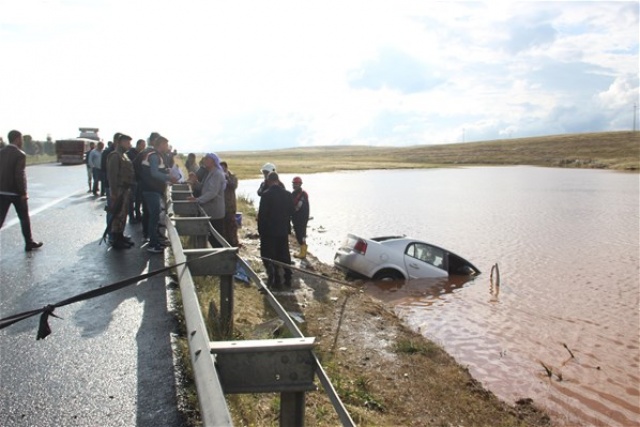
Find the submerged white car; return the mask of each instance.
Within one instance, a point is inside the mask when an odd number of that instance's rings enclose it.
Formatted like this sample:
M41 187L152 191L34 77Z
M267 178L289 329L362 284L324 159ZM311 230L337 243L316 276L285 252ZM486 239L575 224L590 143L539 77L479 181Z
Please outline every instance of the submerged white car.
M375 280L392 280L447 277L451 275L476 276L480 274L480 270L468 261L450 251L423 241L417 240L403 236L389 236L366 239L352 234L348 234L346 241L337 251L334 258L334 265L349 276L356 277L363 277Z

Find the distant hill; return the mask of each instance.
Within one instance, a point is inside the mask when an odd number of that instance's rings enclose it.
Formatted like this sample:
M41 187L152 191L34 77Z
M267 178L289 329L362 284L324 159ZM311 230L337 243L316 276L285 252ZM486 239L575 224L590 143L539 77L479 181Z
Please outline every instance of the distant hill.
M240 178L259 177L259 168L266 162L275 163L279 171L290 173L308 173L338 170L425 168L470 165L531 165L555 167L595 168L634 171L640 171L640 132L625 131L572 134L439 145L423 145L404 147L345 146L303 147L276 150L223 152L219 153Z

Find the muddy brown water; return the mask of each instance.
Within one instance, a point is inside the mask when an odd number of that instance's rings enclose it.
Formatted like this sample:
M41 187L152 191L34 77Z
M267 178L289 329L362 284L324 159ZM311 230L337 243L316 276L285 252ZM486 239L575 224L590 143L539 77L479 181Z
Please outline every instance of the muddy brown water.
M640 254L639 175L599 170L579 170L530 167L480 167L455 169L347 172L303 175L303 187L310 195L312 217L308 240L310 251L327 263L332 263L334 253L349 232L367 236L404 234L442 246L473 262L484 274L471 281L456 277L449 280L366 285L369 293L393 306L397 314L411 327L440 344L490 390L507 402L528 397L549 413L558 425L634 426L640 424ZM238 192L254 198L259 180L243 180ZM491 280L491 267L498 263L501 281ZM280 175L290 190L292 175Z

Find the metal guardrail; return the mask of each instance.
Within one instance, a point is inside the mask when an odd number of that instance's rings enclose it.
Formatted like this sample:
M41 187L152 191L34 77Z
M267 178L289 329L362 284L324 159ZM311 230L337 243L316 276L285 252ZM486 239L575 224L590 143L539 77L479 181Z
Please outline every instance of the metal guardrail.
M167 210L172 220L166 223L167 230L176 262L181 262L210 254L215 258L195 261L177 269L185 314L190 357L193 367L203 426L231 426L232 422L224 395L226 386L228 393L236 392L281 391L280 426L299 426L304 424L304 391L310 391L314 372L329 398L343 426L356 426L312 349L314 339L305 337L289 315L262 280L251 268L210 224L206 215L196 203L186 200L191 191L188 185L172 185ZM269 303L294 338L273 340L211 342L209 338L192 277L192 270L197 275L217 275L221 276L220 315L223 331L228 337L233 327L233 273L238 262L242 265L249 278L266 297ZM243 357L251 361L239 366L257 365L268 372L278 360L273 357L276 353L284 363L279 364L277 370L263 375L259 372L249 375L239 375L233 361ZM193 235L198 247L204 248L209 232L222 244L223 249L184 249L179 235ZM304 366L312 368L310 380ZM251 385L245 383L246 377L253 378ZM298 360L298 365L287 362L292 359ZM232 269L229 265L233 256Z
M215 360L209 350L210 341L200 307L191 273L187 265L178 268L178 276L183 304L187 333L188 345L200 407L201 418L204 426L233 426L232 421L215 365ZM171 221L167 220L166 227L176 262L185 262L186 259L178 233Z

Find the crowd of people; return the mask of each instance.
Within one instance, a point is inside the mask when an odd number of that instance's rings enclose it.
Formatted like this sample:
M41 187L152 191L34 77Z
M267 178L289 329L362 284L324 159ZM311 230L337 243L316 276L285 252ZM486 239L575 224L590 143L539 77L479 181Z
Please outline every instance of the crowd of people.
M131 226L141 224L143 237L147 243L146 250L151 253L163 253L169 241L160 233L162 205L167 185L178 182L178 178L171 174L169 165L174 162L168 139L156 132L152 132L148 139L137 139L134 147L132 137L119 132L114 134L113 139L105 146L103 142L98 142L85 154L89 191L96 197L106 197L106 224L103 238L115 250L131 249L135 244L130 236L124 234L127 218Z
M136 246L131 237L124 234L127 218L131 226L141 224L147 252L162 253L169 242L161 231L162 227L161 214L164 210L166 186L179 182L189 182L195 196L190 199L200 205L217 233L233 246L239 246L236 219L236 190L238 181L225 162L221 162L217 155L210 153L203 157L198 168L194 153L189 154L185 163L188 179L184 181L182 172L174 161L177 151L172 149L167 138L154 131L147 140L139 138L132 147L132 138L126 134L116 133L106 147L102 142L92 145L86 155L88 191L96 197L106 197L106 227L103 237L115 251L127 249ZM208 240L213 248L222 246L213 234Z
M173 160L178 151L171 149L168 139L155 131L146 139L138 139L133 147L131 136L117 132L106 146L102 141L93 143L85 154L86 160L88 193L106 198L106 223L103 238L115 250L126 250L135 246L133 239L124 233L128 218L130 226L141 224L147 252L162 254L169 241L160 231L162 227L161 219L167 186L183 181L182 174ZM309 196L302 188L302 178L295 176L292 182L293 191L289 192L281 181L274 164L266 163L261 169L264 179L257 192L260 197L257 217L260 240L260 251L268 277L268 286L274 289L291 286L292 271L285 266L292 264L288 236L293 232L300 249L294 257L305 258L307 253L306 232L309 215ZM208 217L214 231L209 237L211 247L222 247L218 237L223 237L232 247L239 247L236 196L238 180L227 164L214 153L208 153L197 163L195 154L190 153L184 165L193 194L189 199L199 205ZM3 223L10 206L14 205L21 224L27 252L44 245L32 239L27 200L26 156L22 149L22 133L14 130L8 134L10 144L0 150L0 228Z

